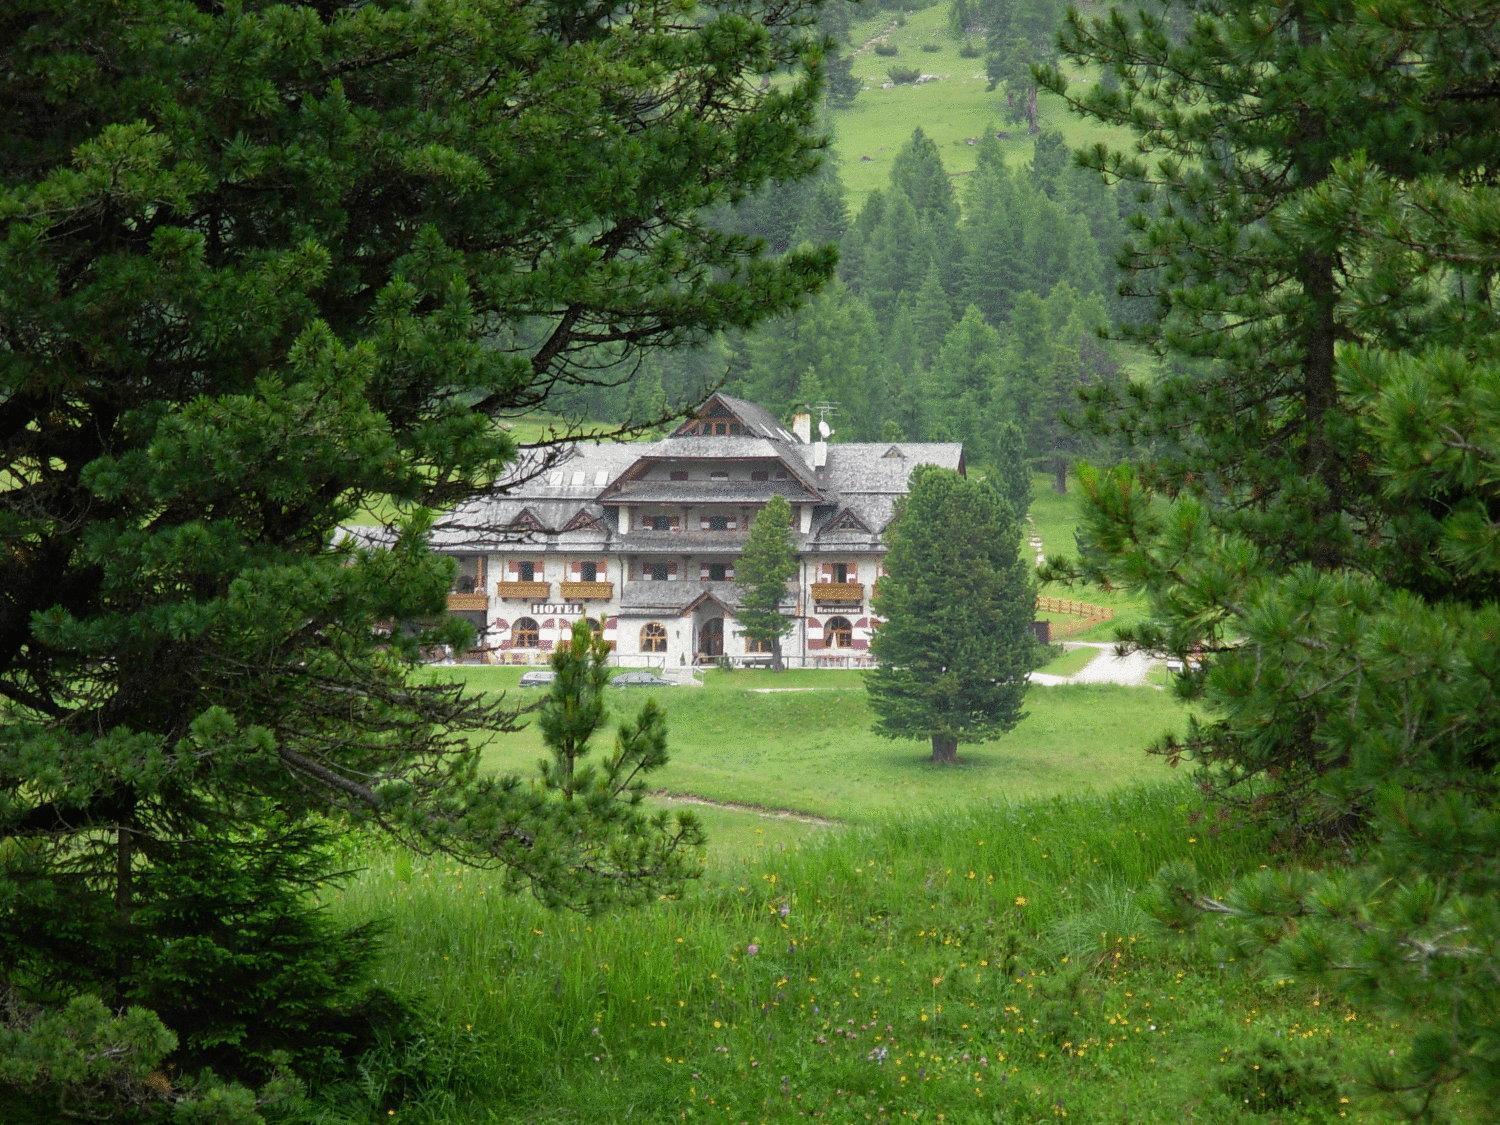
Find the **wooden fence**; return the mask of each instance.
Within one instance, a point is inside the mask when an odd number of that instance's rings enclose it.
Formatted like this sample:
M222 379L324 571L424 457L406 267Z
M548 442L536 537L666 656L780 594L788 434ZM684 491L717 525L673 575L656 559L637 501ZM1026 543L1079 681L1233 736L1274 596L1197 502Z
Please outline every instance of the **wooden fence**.
M1095 604L1053 597L1039 596L1036 604L1039 611L1061 614L1076 618L1076 620L1052 622L1050 632L1053 639L1072 636L1112 620L1114 612L1111 608Z

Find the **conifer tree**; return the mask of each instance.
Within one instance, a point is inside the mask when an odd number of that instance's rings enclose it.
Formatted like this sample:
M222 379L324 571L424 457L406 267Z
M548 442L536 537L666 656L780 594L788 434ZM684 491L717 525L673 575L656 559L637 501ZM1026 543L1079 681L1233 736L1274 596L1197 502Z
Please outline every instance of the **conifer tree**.
M933 466L920 466L912 474L910 492L898 502L897 514L888 531L887 572L878 585L873 607L880 621L871 646L879 665L866 679L878 733L893 739L930 739L933 763L954 764L960 742L989 740L1014 727L1019 720L1033 653L1031 625L1036 594L1020 550L1020 529L1012 510L991 485Z
M774 496L753 518L744 549L736 564L735 572L740 604L735 617L745 637L770 646L773 670L784 670L782 640L793 627L794 618L782 609L789 599L789 583L796 576L797 565L791 537L791 508L784 496Z
M927 415L931 424L943 426L948 440L961 440L970 445L972 455L986 462L990 459L990 438L997 420L997 410L1004 411L1003 388L1002 343L999 333L985 322L979 310L971 305L944 338L925 380L924 391L928 402Z
M1086 537L1100 580L1137 583L1155 599L1153 618L1123 634L1131 643L1183 657L1225 650L1225 664L1240 666L1248 586L1296 571L1367 573L1415 590L1428 589L1427 569L1395 551L1376 473L1382 451L1364 445L1336 376L1339 341L1406 344L1435 266L1404 292L1366 267L1367 232L1354 205L1310 209L1344 159L1358 159L1398 180L1417 174L1489 175L1500 157L1492 54L1471 52L1466 41L1488 42L1494 13L1480 8L1450 27L1417 2L1381 17L1344 4L1287 6L1244 0L1225 6L1193 5L1199 16L1178 43L1152 14L1069 20L1064 53L1114 73L1118 87L1072 92L1059 72L1044 77L1083 113L1139 132L1140 155L1091 148L1080 159L1114 179L1162 181L1156 212L1140 218L1124 263L1157 308L1153 320L1124 332L1184 361L1154 385L1104 389L1091 408L1099 430L1130 444L1138 472L1090 476ZM1211 767L1204 780L1226 801L1276 814L1297 830L1342 832L1360 819L1359 802L1308 799L1344 755L1319 752L1304 734L1326 716L1321 698L1296 678L1256 681L1289 728L1284 739L1228 721L1194 729L1186 749ZM1445 261L1464 300L1462 319L1490 317L1488 281ZM1147 514L1151 492L1182 500L1192 515L1166 526ZM1255 551L1257 570L1231 572L1222 539ZM1392 60L1421 57L1425 65L1409 69Z
M1131 442L1138 465L1085 472L1084 575L1144 589L1153 619L1123 635L1141 647L1206 657L1180 688L1207 705L1207 719L1160 749L1195 761L1207 792L1291 835L1337 839L1347 862L1310 872L1285 864L1220 891L1185 869L1166 871L1156 912L1176 926L1214 918L1227 948L1392 1009L1414 1028L1407 1050L1370 1059L1368 1077L1407 1117L1433 1119L1442 1087L1463 1079L1484 1104L1500 1096L1500 833L1497 634L1500 389L1500 223L1494 170L1500 165L1500 14L1492 4L1404 1L1388 5L1188 4L1195 19L1177 32L1149 15L1070 24L1069 53L1112 70L1119 84L1076 99L1090 114L1140 130L1143 161L1097 149L1084 158L1118 176L1161 175L1166 192L1128 251L1157 310L1140 334L1177 360L1160 385L1100 399L1096 423Z
M799 250L778 261L708 221L711 210L816 164L817 54L804 4L718 8L454 2L204 4L82 1L8 8L0 23L0 551L0 974L22 1002L93 992L118 1009L140 994L183 1012L206 983L194 974L151 976L163 946L232 913L247 879L261 879L265 915L313 910L294 864L278 867L266 809L288 825L350 822L475 863L502 867L548 901L588 909L670 893L691 869L696 828L643 814L628 781L656 749L612 759L585 801L481 772L478 746L514 724L507 706L409 673L423 643L467 643L468 626L443 615L453 566L425 549L432 511L473 495L504 474L516 449L500 421L544 402L555 387L594 379L585 360L698 339L789 309L831 273L831 253ZM341 965L338 940L310 926L293 964L254 963L255 950L221 950L249 978L311 981ZM310 1052L348 1042L319 1032L321 1016L352 1016L348 989L311 983L299 993ZM397 506L389 550L335 538L340 525L373 500ZM274 989L220 991L221 1006L256 1005ZM229 1045L225 1069L255 1072L263 1059ZM204 1050L189 1026L179 1050Z

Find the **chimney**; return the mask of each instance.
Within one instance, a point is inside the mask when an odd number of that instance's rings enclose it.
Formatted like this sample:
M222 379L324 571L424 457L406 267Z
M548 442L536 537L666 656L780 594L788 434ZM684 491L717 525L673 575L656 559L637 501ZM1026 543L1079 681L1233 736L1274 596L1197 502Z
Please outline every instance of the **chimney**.
M800 409L792 416L792 433L803 445L811 442L811 414L804 409Z

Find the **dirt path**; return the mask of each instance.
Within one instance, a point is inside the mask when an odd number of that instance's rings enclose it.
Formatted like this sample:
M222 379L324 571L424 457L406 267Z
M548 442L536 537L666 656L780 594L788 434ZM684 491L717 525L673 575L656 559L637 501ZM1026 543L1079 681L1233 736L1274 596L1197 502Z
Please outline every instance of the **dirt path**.
M1149 684L1148 677L1150 670L1162 661L1145 653L1133 652L1121 657L1115 653L1113 644L1105 642L1072 642L1067 648L1088 648L1098 650L1094 659L1079 672L1068 677L1036 672L1031 673L1030 682L1043 686L1055 686L1073 684L1114 684L1124 686L1159 686Z
M650 795L672 803L708 807L729 811L744 812L770 819L788 820L825 828L842 827L842 821L788 809L753 804L717 800L686 793L676 793L665 789L652 791Z

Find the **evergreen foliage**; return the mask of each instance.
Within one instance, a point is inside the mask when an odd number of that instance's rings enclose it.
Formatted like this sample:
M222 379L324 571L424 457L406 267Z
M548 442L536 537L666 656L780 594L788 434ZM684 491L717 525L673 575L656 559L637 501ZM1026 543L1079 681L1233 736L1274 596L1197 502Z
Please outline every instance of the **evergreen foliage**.
M1314 840L1355 840L1354 861L1325 871L1271 870L1216 895L1185 869L1166 871L1157 912L1177 926L1214 916L1235 952L1268 955L1274 970L1315 979L1374 1000L1418 1025L1405 1055L1373 1060L1368 1078L1408 1115L1430 1120L1445 1084L1464 1079L1487 1105L1500 1093L1500 786L1499 559L1495 514L1500 508L1499 199L1493 181L1500 152L1500 16L1492 5L1405 1L1390 5L1189 5L1195 18L1176 32L1152 15L1069 22L1068 54L1110 68L1118 83L1074 98L1083 111L1140 132L1142 157L1095 150L1083 158L1117 177L1161 179L1165 196L1126 250L1157 310L1137 334L1183 359L1159 385L1097 398L1093 420L1133 443L1138 467L1086 472L1085 575L1146 590L1153 617L1123 635L1132 644L1204 659L1180 687L1208 704L1208 719L1161 749L1197 762L1201 784L1221 802Z
M771 498L755 515L735 572L740 604L735 619L746 638L770 646L773 670L783 670L782 638L792 629L795 619L781 610L788 597L788 585L796 576L797 564L791 536L792 510L785 497L777 495Z
M712 226L714 208L814 168L819 88L809 6L589 9L479 1L204 6L180 1L82 2L8 10L0 20L0 523L5 576L0 593L0 970L23 1004L56 1005L92 992L117 1010L143 996L183 1019L177 1050L256 1077L280 1042L302 1035L302 1060L346 1052L366 999L357 978L367 939L314 920L305 884L320 877L311 824L353 822L473 863L501 866L547 901L588 909L670 893L693 869L697 826L644 814L633 778L661 758L660 729L643 716L588 785L560 766L542 788L480 774L476 734L507 729L514 713L453 686L407 676L421 644L468 640L467 625L442 617L452 566L425 551L430 510L472 495L504 471L515 449L498 420L544 403L556 386L605 380L648 348L702 339L792 308L832 272L829 250L799 250L769 261L759 241ZM336 528L369 500L399 507L390 550L334 542ZM215 972L226 975L194 1023L184 999Z
M866 678L871 705L878 715L875 731L890 738L930 738L933 763L954 763L960 741L985 741L1013 728L1022 716L1022 703L1033 662L1032 622L1036 597L1029 569L1020 552L1020 525L1008 505L991 485L928 465L913 471L910 492L898 502L897 513L887 532L886 573L878 584L872 608L882 620L871 645L879 664Z

